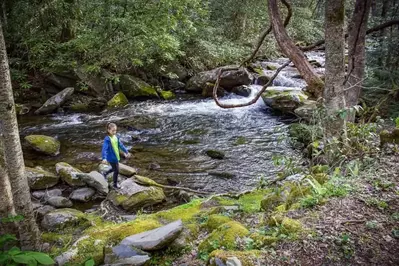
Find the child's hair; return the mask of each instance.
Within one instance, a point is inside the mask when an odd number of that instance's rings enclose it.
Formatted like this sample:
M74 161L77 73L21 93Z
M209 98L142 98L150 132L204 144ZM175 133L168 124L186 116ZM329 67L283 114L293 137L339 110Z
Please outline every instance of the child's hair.
M109 130L115 127L117 127L115 123L108 122L106 126L106 128L107 134L109 131Z

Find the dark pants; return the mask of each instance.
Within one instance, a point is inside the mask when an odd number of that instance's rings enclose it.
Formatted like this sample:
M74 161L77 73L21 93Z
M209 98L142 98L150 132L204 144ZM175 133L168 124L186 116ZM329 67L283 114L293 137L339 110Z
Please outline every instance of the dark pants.
M118 162L116 163L110 163L110 164L112 168L112 169L109 170L103 175L106 176L112 172L113 172L113 183L115 187L116 185L118 180L119 170L119 164Z

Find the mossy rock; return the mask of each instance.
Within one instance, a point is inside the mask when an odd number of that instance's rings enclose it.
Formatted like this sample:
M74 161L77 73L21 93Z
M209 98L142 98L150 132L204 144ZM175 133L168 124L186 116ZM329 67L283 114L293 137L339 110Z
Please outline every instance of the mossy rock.
M67 108L71 111L74 112L86 112L90 111L90 108L88 103L75 103L71 105Z
M236 238L242 238L248 235L249 231L241 223L234 221L232 221L221 225L215 230L199 245L199 249L200 253L208 253L219 248L223 248L227 250L231 250L237 247Z
M209 253L209 258L208 265L211 266L216 266L221 265L215 260L217 259L223 263L229 265L238 265L234 263L232 263L233 258L235 258L239 260L242 266L249 266L258 265L258 259L260 255L260 251L256 250L246 251L234 251L218 250L214 250L210 255Z
M160 94L161 98L165 100L171 100L176 98L176 95L171 91L161 91Z
M154 186L161 187L163 186L153 180L147 177L142 176L138 175L134 175L132 178L136 181L135 182L141 185L146 186Z
M223 215L213 214L214 215L210 215L207 222L205 226L207 228L208 232L211 232L216 229L221 225L231 221L232 220L228 217Z
M287 87L279 87L270 87L262 94L262 98L266 105L270 106L273 109L280 111L284 113L291 113L300 106L304 104L308 97L302 90L301 88Z
M80 179L77 174L83 172L78 169L73 167L67 163L63 162L61 162L56 164L56 170L58 174L65 183L73 187L77 187L84 186L85 182Z
M108 108L120 108L126 106L128 104L128 100L126 96L121 92L118 92L118 93L114 95L112 99L109 100L107 104Z
M250 238L254 241L257 247L262 247L274 245L279 239L276 236L264 235L257 233L253 233L248 237Z
M48 155L55 156L59 154L60 148L60 142L54 138L49 136L41 135L30 135L25 137L25 139L29 145L31 147L35 150L41 153Z
M139 78L128 75L123 75L121 76L120 77L120 82L119 84L121 88L121 92L125 94L127 98L136 99L154 99L154 98L158 99L159 97L155 88L150 85Z
M284 215L280 214L277 214L270 216L267 222L269 226L279 226L280 228L280 232L287 235L297 233L303 230L303 227L301 222L297 220L286 217Z
M89 226L88 220L84 213L80 211L74 209L66 208L58 209L50 212L45 215L41 223L42 228L48 231L52 231L61 230L65 229L69 227L80 228L85 228Z
M40 168L32 168L26 167L25 169L26 175L28 179L29 187L34 190L37 190L50 188L56 185L59 181L59 177L56 175L50 172L44 170Z
M221 151L215 150L206 150L206 154L210 157L214 159L224 159L225 155L225 153Z

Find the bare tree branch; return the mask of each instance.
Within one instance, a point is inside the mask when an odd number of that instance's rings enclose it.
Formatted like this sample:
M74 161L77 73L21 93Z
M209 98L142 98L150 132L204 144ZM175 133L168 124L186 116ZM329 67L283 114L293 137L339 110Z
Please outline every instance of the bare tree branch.
M248 106L253 104L256 103L261 96L272 83L274 80L283 69L289 65L291 61L289 60L283 65L279 68L277 70L275 73L256 95L252 100L246 103L238 104L225 104L220 102L217 96L217 92L222 74L227 71L235 70L239 69L239 67L231 68L221 68L219 71L213 90L213 98L218 106L226 109L242 107Z

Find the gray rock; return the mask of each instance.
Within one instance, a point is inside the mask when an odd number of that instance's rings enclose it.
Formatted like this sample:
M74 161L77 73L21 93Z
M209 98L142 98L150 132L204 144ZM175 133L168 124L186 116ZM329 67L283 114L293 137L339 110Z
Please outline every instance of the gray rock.
M54 210L55 210L55 208L49 205L45 205L35 210L35 212L38 218L41 219L48 213Z
M77 210L68 208L63 208L65 209L58 209L47 213L44 217L41 223L42 228L47 231L52 231L61 230L69 226L75 226L82 223L87 221L87 220L82 212Z
M229 257L228 259L227 257L226 266L242 266L242 264L240 260L236 257Z
M55 258L56 265L61 266L63 266L70 262L78 253L78 249L77 248L73 248L63 253Z
M73 191L69 197L70 199L74 201L87 202L91 200L95 193L95 190L91 188L80 188L78 189Z
M112 82L110 79L113 75L107 71L103 69L101 69L100 73L96 74L88 73L81 67L76 69L75 73L84 83L88 85L89 89L88 93L95 96L99 96L110 95L112 94L114 90Z
M59 189L53 189L49 190L44 190L36 191L32 192L32 196L37 199L43 199L56 196L60 196L62 195L62 191Z
M239 86L232 89L232 92L240 96L247 97L249 97L251 93L251 88L245 85L241 85L243 86Z
M73 203L68 199L64 197L60 196L54 196L56 197L51 197L47 199L47 203L54 207L59 208L65 208L72 207L73 205Z
M137 172L135 168L131 167L121 163L119 163L119 170L120 174L125 176L130 177L136 174Z
M183 229L183 225L181 219L156 229L148 231L138 234L130 236L122 240L121 245L133 246L140 249L145 251L149 251L160 250L166 247L166 246L177 238Z
M75 87L76 83L77 83L78 77L73 73L52 73L47 77L47 81L48 81L57 87L61 89L64 89L68 87Z
M54 138L49 136L41 135L29 135L24 138L30 147L36 151L42 153L46 155L55 156L59 154L60 146L60 142Z
M112 252L109 253L111 254L106 254L104 260L105 265L128 265L139 266L145 264L150 258L148 254L131 246L121 245L119 245L112 248Z
M108 194L109 192L108 182L105 179L103 175L96 171L93 171L89 173L81 173L77 174L78 177L89 186L97 190L100 195L104 196Z
M61 162L56 164L56 172L60 175L62 180L70 186L75 187L84 186L85 184L77 175L83 172L78 169L73 167L67 163L63 162Z
M241 85L249 85L252 81L252 77L250 73L245 69L241 69L237 70L227 71L222 74L219 86L227 90L228 90ZM201 72L191 78L186 85L186 90L189 92L195 92L199 93L203 92L203 88L205 87L207 83L211 83L211 84L215 83L220 67L214 70ZM228 68L233 66L227 66L222 68Z
M38 168L33 168L25 167L25 169L26 175L28 179L29 187L34 190L46 189L54 186L58 183L59 179L59 177L53 173L49 172L37 167Z
M180 90L185 88L186 84L180 81L176 80L169 80L167 83L167 87L171 90Z
M74 87L69 87L67 88L66 88L62 91L52 97L45 102L42 107L35 111L35 114L48 114L53 112L63 105L64 102L72 95L74 91Z

